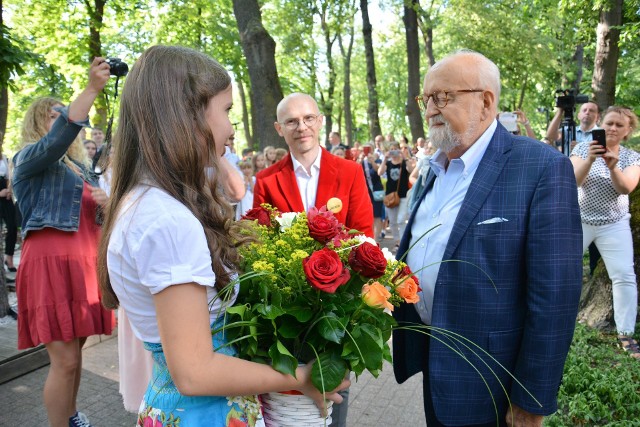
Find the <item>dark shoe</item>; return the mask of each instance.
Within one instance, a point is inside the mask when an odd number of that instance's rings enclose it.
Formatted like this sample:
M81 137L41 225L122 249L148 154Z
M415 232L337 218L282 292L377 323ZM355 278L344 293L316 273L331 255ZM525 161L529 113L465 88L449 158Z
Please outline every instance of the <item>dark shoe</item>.
M636 359L640 360L640 348L636 340L629 336L619 335L618 339L620 347L628 353L632 357Z
M4 263L8 271L14 273L12 272L17 272L17 268L15 267L9 267L6 261Z
M12 317L15 320L17 320L18 316L18 313L14 309L10 307L8 310L8 315Z

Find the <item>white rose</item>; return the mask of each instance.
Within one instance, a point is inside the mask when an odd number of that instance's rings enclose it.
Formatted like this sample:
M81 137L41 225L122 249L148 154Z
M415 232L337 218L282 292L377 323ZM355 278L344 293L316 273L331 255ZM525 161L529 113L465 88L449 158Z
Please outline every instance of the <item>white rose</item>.
M373 244L374 246L378 246L378 244L375 239L368 237L365 235L359 234L352 237L357 240L362 244L366 242Z
M298 213L294 212L288 212L280 214L280 216L276 217L276 221L280 224L280 231L283 232L287 229L291 227L294 220L298 215Z
M395 257L388 248L384 247L380 249L381 250L385 258L388 262L391 261L396 261L396 259Z

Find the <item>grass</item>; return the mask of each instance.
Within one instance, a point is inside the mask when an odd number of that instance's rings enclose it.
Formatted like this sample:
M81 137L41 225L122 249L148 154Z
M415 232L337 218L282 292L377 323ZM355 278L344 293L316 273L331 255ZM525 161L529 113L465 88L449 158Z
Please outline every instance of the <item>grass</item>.
M618 347L616 335L603 333L578 323L564 370L564 374L558 397L558 411L553 415L545 419L544 426L549 427L572 426L640 426L640 361L632 358ZM640 339L639 333L635 333L636 340Z

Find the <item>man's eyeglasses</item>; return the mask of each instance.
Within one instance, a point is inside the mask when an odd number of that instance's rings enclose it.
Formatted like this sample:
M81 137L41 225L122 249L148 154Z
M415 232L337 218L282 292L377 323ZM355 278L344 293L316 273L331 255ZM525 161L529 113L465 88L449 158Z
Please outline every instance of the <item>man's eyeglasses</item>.
M295 130L300 126L301 121L297 119L289 119L285 121L279 123L289 130ZM307 127L311 127L315 125L320 115L305 115L302 120Z
M484 92L484 89L462 89L464 90L446 91L437 91L431 94L426 96L422 95L416 96L415 99L421 111L426 111L427 105L429 98L432 98L434 103L437 108L444 108L451 99L449 98L449 94L462 93L471 93Z

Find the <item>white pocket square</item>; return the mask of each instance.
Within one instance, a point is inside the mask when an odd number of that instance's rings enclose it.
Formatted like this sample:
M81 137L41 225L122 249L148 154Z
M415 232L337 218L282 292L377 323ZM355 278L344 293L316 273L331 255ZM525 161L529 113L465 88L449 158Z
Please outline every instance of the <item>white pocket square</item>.
M508 222L508 219L501 217L496 217L483 221L479 222L477 225L493 224L494 223Z

